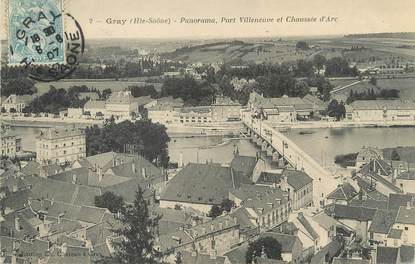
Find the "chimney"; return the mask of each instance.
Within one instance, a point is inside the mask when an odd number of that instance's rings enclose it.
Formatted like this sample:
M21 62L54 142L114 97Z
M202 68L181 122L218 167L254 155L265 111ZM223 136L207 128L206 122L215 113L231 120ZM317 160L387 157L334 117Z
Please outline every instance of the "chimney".
M219 230L222 230L223 228L223 223L221 221L219 224Z
M212 223L211 222L210 228L212 232L215 230L215 225Z
M141 173L143 178L146 178L146 170L143 166L141 169Z
M411 207L411 201L407 201L406 208L406 209L410 209Z
M135 175L136 173L136 169L134 161L132 163L132 171Z
M17 215L15 218L15 227L16 231L20 231L21 229L20 223L20 219Z

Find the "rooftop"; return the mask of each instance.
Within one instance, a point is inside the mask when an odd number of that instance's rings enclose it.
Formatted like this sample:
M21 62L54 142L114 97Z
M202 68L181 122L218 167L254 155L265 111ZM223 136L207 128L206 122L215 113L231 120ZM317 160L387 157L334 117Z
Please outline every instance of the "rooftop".
M75 137L83 137L85 136L85 132L83 130L72 127L56 127L54 128L49 128L41 131L37 138L40 139L46 139L50 140L55 139L59 139Z
M394 223L397 215L397 210L391 211L392 210L387 210L379 209L381 210L377 210L373 218L372 223L369 228L369 232L372 233L388 234Z
M229 167L223 167L218 164L204 164L190 163L184 167L168 184L165 192L160 200L179 201L184 202L206 204L220 204L222 200L228 197L228 193L230 189L234 188L234 185Z
M283 172L283 176L287 178L287 180L288 184L292 186L295 190L299 190L311 183L312 183L313 179L303 171L299 170L295 170L285 169Z

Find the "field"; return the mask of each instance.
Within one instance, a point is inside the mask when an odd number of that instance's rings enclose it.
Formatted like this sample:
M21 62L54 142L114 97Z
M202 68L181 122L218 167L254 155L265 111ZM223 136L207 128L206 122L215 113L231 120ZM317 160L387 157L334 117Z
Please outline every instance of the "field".
M85 85L90 88L94 88L98 90L111 89L111 91L123 91L130 86L137 85L135 86L153 85L157 90L161 90L161 83L146 83L146 82L130 80L126 81L104 80L94 80L90 79L86 80L80 79L74 80L62 80L54 82L37 82L35 85L38 91L39 96L40 95L47 92L51 85L58 89L61 88L67 89L73 86L78 86Z
M333 94L332 97L338 100L346 100L349 94L352 89L355 92L361 92L366 91L373 88L375 93L381 89L396 89L400 91L400 98L404 100L415 100L415 78L411 77L412 78L388 79L378 79L376 86L371 85L368 81L364 81L340 91ZM344 86L355 81L351 80L349 81L344 81L343 84Z
M295 61L299 59L308 58L320 51L312 49L308 51L296 51L295 47L296 41L250 41L244 42L240 41L226 42L220 41L222 42L214 42L200 45L196 45L180 49L173 52L163 54L163 56L169 59L182 61L190 63L194 63L198 62L205 63L217 63L237 61L253 62L257 63L268 62L280 63L290 61Z

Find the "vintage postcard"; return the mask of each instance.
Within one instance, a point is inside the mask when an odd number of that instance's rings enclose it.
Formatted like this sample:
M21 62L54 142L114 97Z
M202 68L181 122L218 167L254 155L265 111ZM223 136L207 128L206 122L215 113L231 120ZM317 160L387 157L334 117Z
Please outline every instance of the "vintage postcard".
M64 264L162 264L415 264L415 0L361 0L290 0L212 0L202 1L180 0L1 0L0 155L0 263Z

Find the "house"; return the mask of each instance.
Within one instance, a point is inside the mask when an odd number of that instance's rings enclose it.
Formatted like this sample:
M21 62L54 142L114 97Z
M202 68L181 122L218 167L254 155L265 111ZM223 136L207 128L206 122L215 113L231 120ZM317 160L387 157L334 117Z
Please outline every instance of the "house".
M160 195L164 190L166 181L165 176L161 169L157 167L140 155L136 155L111 152L107 152L78 160L73 163L71 169L50 177L54 179L77 184L100 188L101 192L112 192L123 197L127 203L132 203L135 198L135 193L137 189L138 184L143 191L143 195L149 204L153 204L155 199L158 199Z
M301 242L297 236L289 235L280 233L270 232L266 232L262 234L261 233L260 238L267 237L271 237L275 239L279 242L282 247L281 251L281 255L283 260L284 261L295 264L296 263L302 263L303 257L303 246Z
M369 241L371 245L388 246L388 236L395 222L398 210L392 210L378 209L374 216L371 224L368 231L369 233Z
M259 227L261 232L271 229L287 221L289 213L291 212L291 205L287 198L280 189L263 186L245 184L241 184L240 188L234 189L229 191L229 199L235 202L236 206L240 206L246 209L250 216L254 221L255 225Z
M105 112L107 120L108 119L114 116L115 120L120 120L129 119L135 114L139 112L138 104L132 95L130 91L121 91L112 93L106 101L105 108Z
M22 113L24 108L27 106L33 101L34 97L33 95L21 95L11 94L8 98L3 101L2 101L1 105L6 111L7 112L13 112Z
M285 169L282 174L281 189L287 192L289 201L291 201L292 209L297 210L301 208L311 206L313 202L313 179L304 172L305 171L297 170Z
M206 164L189 163L181 170L178 173L168 184L164 194L160 197L160 207L163 208L188 207L198 210L204 213L208 213L213 205L219 205L223 200L228 198L229 190L235 188L235 183L233 180L230 167L224 167L219 164L214 164L210 163Z
M415 261L415 250L413 246L405 245L403 245L399 247L377 247L376 250L376 256L375 258L376 264L397 264L399 263L406 264L414 263Z
M337 222L332 218L326 214L322 211L317 214L312 213L308 210L303 210L295 214L291 214L288 220L293 226L294 224L296 231L292 234L297 236L302 243L303 247L303 257L306 258L313 255L329 244L335 236L336 232L336 226Z
M176 114L177 121L178 119L180 124L191 124L198 123L196 124L205 123L211 123L212 121L212 111L211 106L196 106L194 107L185 107L179 108Z
M328 104L324 102L316 96L309 94L307 94L301 99L305 102L312 105L313 113L320 113L324 112L327 108ZM318 88L316 87L310 87L310 91L311 89L312 88Z
M218 256L222 256L232 248L239 243L240 239L239 234L239 224L232 218L228 215L224 215L207 222L188 227L185 227L167 234L160 235L155 243L155 249L162 253L170 253L166 260L171 261L175 254L173 253L189 251L191 252L194 250L200 254L209 255L213 257Z
M331 193L327 195L326 200L327 198L328 204L332 203L336 203L346 205L350 204L349 203L358 193L350 183L343 183L336 189Z
M16 136L10 129L7 129L2 126L0 128L0 157L15 157L17 153L21 151L21 138Z
M240 120L240 114L241 106L242 105L237 102L232 101L229 97L219 96L218 95L215 99L214 103L212 105L212 121L214 122L218 122L233 121Z
M40 163L44 164L53 163L59 164L70 163L86 156L86 151L85 132L81 129L65 127L65 128L57 128L49 128L40 132L36 139L36 160Z
M236 181L236 185L240 186L239 185L239 183L253 184L253 174L258 162L258 158L256 157L239 155L238 149L235 153L234 157L231 162L230 166L233 174L234 180Z
M252 92L249 99L248 104L249 109L255 114L260 114L266 119L272 122L288 122L292 123L297 121L297 117L307 119L312 115L313 111L313 104L309 103L298 97L289 97L285 96L278 98L266 98L256 92Z
M336 257L334 258L333 259L332 264L369 264L371 263L370 260L366 260L361 258L344 258Z
M183 100L180 98L166 97L162 97L164 98L157 99L157 104L153 106L148 108L148 118L152 120L152 122L156 123L165 124L174 124L179 123L178 116L178 112L181 107L183 107Z
M398 100L357 100L350 104L346 106L346 119L353 121L385 121L408 120L415 120L415 103Z
M408 206L400 206L394 223L393 228L402 231L401 238L402 243L407 244L415 244L415 208Z
M326 213L338 221L339 225L344 227L355 232L362 237L363 240L366 241L369 227L371 224L377 209L363 207L359 207L337 204L335 204L330 207L326 209Z
M106 105L105 101L92 100L88 100L85 104L83 110L84 108L84 113L88 113L93 117L102 117L106 115Z

